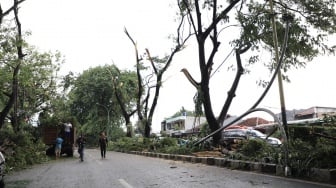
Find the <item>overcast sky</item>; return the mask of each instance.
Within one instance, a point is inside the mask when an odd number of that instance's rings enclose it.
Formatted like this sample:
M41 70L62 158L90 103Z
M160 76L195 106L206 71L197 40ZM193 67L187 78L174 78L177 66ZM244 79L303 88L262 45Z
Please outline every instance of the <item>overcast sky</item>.
M170 51L171 45L168 35L174 33L176 25L174 21L176 9L173 4L176 0L138 0L122 1L100 0L27 0L21 5L20 14L23 29L31 31L32 35L28 39L29 43L37 47L42 51L60 51L65 57L66 62L62 67L62 73L65 74L71 71L78 73L95 66L115 63L119 68L134 70L134 48L124 33L125 26L139 45L140 54L144 52L144 48L149 48L152 55L162 55ZM286 109L302 109L314 106L321 106L336 107L336 91L335 56L329 57L318 57L312 62L308 62L306 69L294 70L289 71L291 83L284 83ZM180 110L182 106L189 110L194 110L193 97L196 91L189 83L180 71L183 67L189 69L193 76L198 77L197 51L192 46L188 46L185 50L179 53L174 60L171 67L164 77L165 82L161 91L153 122L153 131L157 133L160 129L160 121ZM270 73L258 70L253 73L242 77L241 82L229 113L233 115L238 115L246 111L257 99L263 90L255 84L257 79L269 79ZM226 74L226 68L222 67L213 77L211 88L214 110L217 115L225 100L228 89L231 85L232 81L225 80L221 75ZM280 104L277 84L275 84L260 106L268 108L276 113L280 112ZM335 36L329 43L336 44ZM226 61L236 61L233 56ZM12 0L0 0L4 2L12 3ZM232 79L234 74L230 74L227 78Z

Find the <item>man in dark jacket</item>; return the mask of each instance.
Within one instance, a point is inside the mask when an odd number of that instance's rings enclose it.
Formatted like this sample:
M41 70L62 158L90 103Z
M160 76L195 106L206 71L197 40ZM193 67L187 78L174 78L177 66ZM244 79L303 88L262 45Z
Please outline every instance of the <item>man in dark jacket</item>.
M85 140L82 134L81 133L80 137L77 138L76 143L78 147L78 152L80 155L80 160L83 161L84 161L84 152Z
M106 137L104 132L102 132L99 139L99 144L101 152L101 155L102 159L106 157L106 147L108 143L107 137Z

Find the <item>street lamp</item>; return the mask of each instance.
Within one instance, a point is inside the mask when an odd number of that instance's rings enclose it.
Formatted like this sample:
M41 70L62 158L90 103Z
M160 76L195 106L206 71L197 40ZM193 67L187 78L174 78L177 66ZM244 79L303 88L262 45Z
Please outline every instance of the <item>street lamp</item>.
M106 109L107 114L107 118L108 118L107 122L106 133L107 138L110 138L108 137L109 135L110 118L110 111L106 106L99 103L95 103L98 105L104 107L105 111Z

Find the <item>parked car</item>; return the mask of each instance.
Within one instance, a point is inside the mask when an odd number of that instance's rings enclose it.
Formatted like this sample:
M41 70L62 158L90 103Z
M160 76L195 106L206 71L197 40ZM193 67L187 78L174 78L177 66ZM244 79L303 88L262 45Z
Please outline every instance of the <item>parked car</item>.
M220 140L220 144L223 146L229 148L227 149L231 149L232 144L234 144L240 141L250 139L262 139L266 141L268 143L274 146L278 146L282 144L280 140L276 138L272 137L268 137L266 140L267 135L266 135L261 132L257 130L251 129L230 129L222 131L222 135Z
M283 143L277 138L273 137L268 137L266 140L267 135L257 130L251 129L247 129L247 133L250 138L260 138L264 140L268 143L275 146L279 146Z

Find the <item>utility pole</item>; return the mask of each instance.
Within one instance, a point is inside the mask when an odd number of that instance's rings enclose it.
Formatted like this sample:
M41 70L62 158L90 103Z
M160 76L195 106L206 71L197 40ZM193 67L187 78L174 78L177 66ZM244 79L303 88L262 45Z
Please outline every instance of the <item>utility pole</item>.
M287 176L291 174L291 170L289 166L288 165L288 129L287 122L286 111L284 95L282 79L281 66L277 74L279 91L281 108L281 114L283 127L285 132L286 142L287 142L285 146L286 150L285 157L285 167L284 171L286 177ZM276 63L280 63L278 44L277 31L275 20L275 14L273 8L273 0L270 0L270 10L272 15L271 15L273 34L273 38L275 53L275 57Z
M281 109L281 113L282 121L285 131L287 137L288 139L288 128L287 123L286 110L284 94L283 86L281 69L280 68L277 74L278 83L280 99ZM275 59L278 64L279 62L279 52L278 45L277 30L275 20L275 14L273 8L273 0L270 0L270 10L272 15L272 19L273 39L275 51Z

